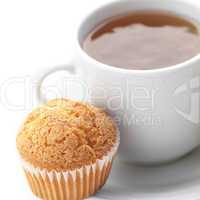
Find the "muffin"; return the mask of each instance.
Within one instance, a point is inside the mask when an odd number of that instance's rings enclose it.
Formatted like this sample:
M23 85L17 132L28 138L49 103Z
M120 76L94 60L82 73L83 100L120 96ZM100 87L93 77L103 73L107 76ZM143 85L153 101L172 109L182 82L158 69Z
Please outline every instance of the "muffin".
M114 123L106 113L100 109L90 105L75 101L62 99L56 99L48 102L30 113L21 128L17 137L17 146L26 176L33 193L38 197L47 200L76 200L83 199L93 194L101 188L105 183L110 172L113 160L119 144L118 130Z

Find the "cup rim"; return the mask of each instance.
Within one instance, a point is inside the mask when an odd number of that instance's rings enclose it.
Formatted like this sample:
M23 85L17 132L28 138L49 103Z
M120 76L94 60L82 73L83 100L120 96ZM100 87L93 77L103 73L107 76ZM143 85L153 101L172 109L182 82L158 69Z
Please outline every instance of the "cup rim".
M107 3L105 3L101 5L89 12L81 21L78 26L78 28L76 34L76 46L78 50L79 53L90 63L100 68L105 70L114 71L127 74L133 73L134 74L149 74L167 72L172 72L189 67L189 66L194 64L199 61L200 63L200 53L185 61L177 64L161 68L143 70L137 69L131 69L115 67L114 65L106 64L99 61L95 59L86 53L81 46L81 45L78 38L79 38L80 29L84 23L87 23L87 20L93 15L101 9L103 9L109 6L111 6L118 3L123 3L119 0L112 0L111 2ZM200 10L200 4L198 4L192 1L182 0L174 0L174 3L180 2L191 6L198 6L199 12ZM126 2L130 2L129 0L125 0L124 3Z

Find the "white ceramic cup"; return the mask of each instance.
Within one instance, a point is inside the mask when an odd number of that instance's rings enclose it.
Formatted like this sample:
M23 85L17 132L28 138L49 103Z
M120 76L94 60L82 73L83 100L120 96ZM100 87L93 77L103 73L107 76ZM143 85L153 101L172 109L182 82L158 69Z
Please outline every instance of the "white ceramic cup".
M39 73L37 77L38 85L38 99L45 101L41 94L41 85L45 77L52 73L61 70L67 71L73 75L78 74L82 81L87 85L90 92L90 100L94 105L105 108L118 122L121 134L121 143L119 153L120 158L126 162L148 164L154 164L166 162L174 160L183 156L190 152L200 144L200 131L199 100L200 96L199 92L200 80L200 57L199 55L181 64L160 69L156 69L146 70L130 70L107 65L97 61L85 53L81 46L84 39L91 30L98 24L107 18L132 11L147 10L161 10L173 12L196 21L200 23L200 7L196 4L188 1L172 0L163 1L159 0L125 0L121 1L114 1L97 9L83 19L77 31L75 46L75 56L71 63L63 66L57 66L48 68Z

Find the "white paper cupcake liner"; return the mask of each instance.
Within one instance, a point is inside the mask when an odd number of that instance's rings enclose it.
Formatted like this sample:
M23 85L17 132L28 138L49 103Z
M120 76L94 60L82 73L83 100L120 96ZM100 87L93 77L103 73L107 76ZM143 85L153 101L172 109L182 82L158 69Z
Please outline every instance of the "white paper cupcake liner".
M119 144L119 136L116 143L109 153L102 158L97 160L94 164L85 166L81 168L70 171L56 172L58 171L49 171L46 169L35 168L35 167L23 160L22 161L22 166L25 172L28 182L33 193L38 197L45 200L80 200L86 198L90 196L100 189L105 183L109 175L112 165L113 160L118 148Z

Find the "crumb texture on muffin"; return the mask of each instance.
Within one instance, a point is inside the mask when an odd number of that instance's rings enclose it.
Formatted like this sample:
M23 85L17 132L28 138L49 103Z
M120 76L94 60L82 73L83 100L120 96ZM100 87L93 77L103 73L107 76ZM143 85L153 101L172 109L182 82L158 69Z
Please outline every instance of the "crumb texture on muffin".
M22 158L37 167L44 168L51 170L71 170L94 163L98 159L100 159L109 152L116 142L117 138L116 131L116 127L111 118L107 116L105 112L100 109L90 105L75 101L63 99L50 100L47 104L46 104L38 108L31 112L25 121L17 137L17 147Z

